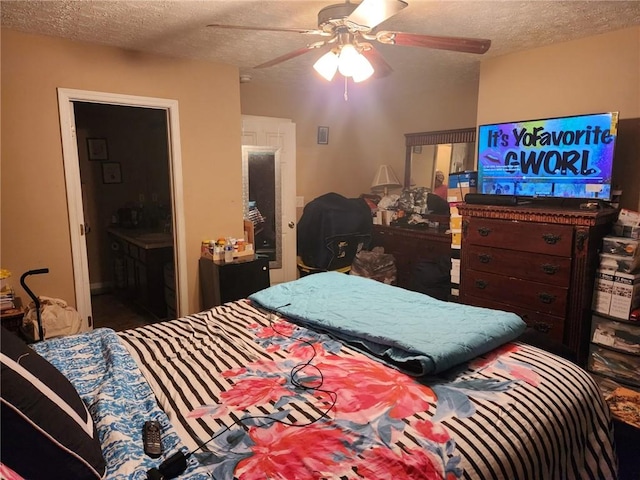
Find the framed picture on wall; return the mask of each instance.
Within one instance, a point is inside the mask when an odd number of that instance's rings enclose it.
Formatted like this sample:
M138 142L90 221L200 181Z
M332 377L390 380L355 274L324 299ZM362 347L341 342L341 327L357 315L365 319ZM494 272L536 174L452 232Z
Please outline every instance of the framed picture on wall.
M323 126L319 126L318 128L317 139L317 143L320 144L328 144L329 131L329 127Z
M119 162L105 162L101 164L102 170L103 183L108 184L113 184L122 183L122 178L120 164Z
M107 140L104 138L87 138L88 159L94 161L92 160L97 160L101 161L108 160Z

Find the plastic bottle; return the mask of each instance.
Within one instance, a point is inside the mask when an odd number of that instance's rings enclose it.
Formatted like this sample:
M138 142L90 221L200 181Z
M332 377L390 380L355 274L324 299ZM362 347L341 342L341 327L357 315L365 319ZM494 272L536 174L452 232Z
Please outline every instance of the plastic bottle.
M234 250L233 245L230 238L227 238L225 242L224 249L224 259L225 263L229 263L233 262L233 254Z

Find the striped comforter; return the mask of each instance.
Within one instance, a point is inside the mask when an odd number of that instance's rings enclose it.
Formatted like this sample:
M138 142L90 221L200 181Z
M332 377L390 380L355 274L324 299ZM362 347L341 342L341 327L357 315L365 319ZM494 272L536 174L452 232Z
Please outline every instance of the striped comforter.
M512 342L436 377L414 378L383 365L324 334L300 327L256 307L247 301L237 301L191 316L119 333L182 440L190 450L202 447L193 455L219 479L408 479L519 479L616 478L610 414L596 386L586 372L567 361L530 346Z

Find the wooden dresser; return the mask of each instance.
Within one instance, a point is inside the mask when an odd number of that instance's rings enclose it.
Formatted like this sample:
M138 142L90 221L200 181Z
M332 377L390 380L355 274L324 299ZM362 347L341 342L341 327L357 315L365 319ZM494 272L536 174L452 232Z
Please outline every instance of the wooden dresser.
M412 228L392 226L374 225L372 235L372 247L382 246L385 252L393 255L396 261L397 275L396 285L403 288L415 289L414 274L415 270L421 262L450 262L451 254L451 235L440 229ZM449 285L446 285L446 290L449 290Z
M564 347L581 365L585 365L588 354L591 305L595 271L599 260L598 253L604 236L608 233L617 216L617 209L604 209L595 211L537 206L493 206L464 204L457 207L463 218L462 237L460 302L514 312L521 316L528 326L541 334L541 346L556 345Z

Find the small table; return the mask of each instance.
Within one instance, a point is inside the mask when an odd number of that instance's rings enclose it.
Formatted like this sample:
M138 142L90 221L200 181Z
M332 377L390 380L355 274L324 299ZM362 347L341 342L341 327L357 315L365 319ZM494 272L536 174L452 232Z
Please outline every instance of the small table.
M12 332L18 333L25 313L24 309L20 307L8 309L0 312L0 322L3 327Z

